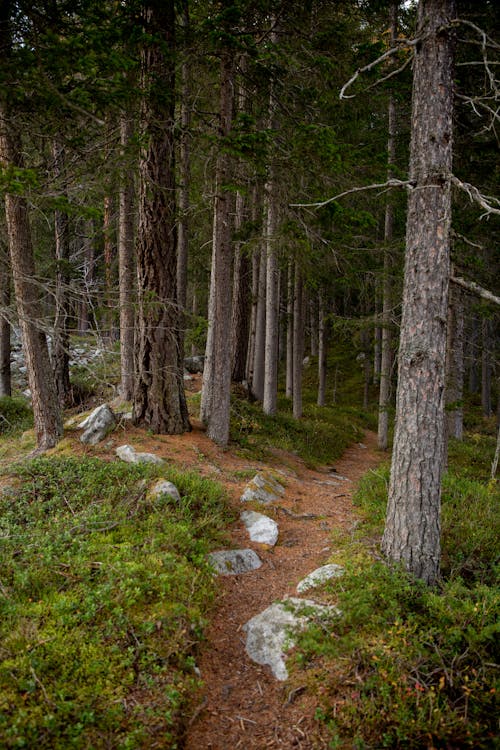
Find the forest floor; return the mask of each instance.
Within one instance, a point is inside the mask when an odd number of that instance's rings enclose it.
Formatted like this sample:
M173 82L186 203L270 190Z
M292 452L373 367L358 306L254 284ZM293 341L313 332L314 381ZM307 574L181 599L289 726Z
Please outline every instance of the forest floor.
M317 705L314 695L306 686L277 681L269 669L252 662L246 653L243 627L247 621L274 602L296 594L296 585L306 575L327 562L336 562L332 539L334 532L350 535L359 523L352 499L358 481L365 473L379 464L384 456L376 450L376 435L366 431L363 443L355 443L331 465L311 470L296 455L275 449L269 459L261 461L240 456L231 449L221 449L208 439L201 424L192 418L193 431L179 436L155 435L129 425L120 427L106 440L94 447L84 446L79 441L80 431L69 431L56 451L114 459L116 446L128 443L138 451L154 453L179 470L193 470L222 484L237 518L242 510L255 506L241 503L240 497L247 482L260 470L268 468L281 475L286 492L278 502L261 510L275 519L279 526L279 538L275 547L251 542L243 523L237 520L228 531L230 542L235 548L253 548L264 564L257 570L237 576L220 576L217 603L212 613L198 663L203 686L192 702L192 715L188 721L183 746L186 750L262 750L266 748L300 749L327 748L327 742L321 736L321 724L314 719ZM321 602L321 596L315 592L307 596Z

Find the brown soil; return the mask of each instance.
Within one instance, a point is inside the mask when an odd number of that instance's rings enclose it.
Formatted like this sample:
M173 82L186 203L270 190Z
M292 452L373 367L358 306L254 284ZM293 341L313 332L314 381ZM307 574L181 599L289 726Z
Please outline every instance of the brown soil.
M357 523L351 495L360 477L382 460L376 449L376 435L366 432L365 444L353 444L333 466L310 470L295 456L277 450L269 462L250 461L213 445L197 420L192 420L193 432L178 436L149 436L144 431L128 425L115 431L109 440L94 448L82 447L75 432L70 439L72 451L93 455L112 456L117 445L129 443L139 451L153 452L180 468L193 469L220 482L226 487L230 500L237 512L243 509L239 498L247 482L257 470L269 467L282 473L286 491L284 498L264 512L278 520L280 533L277 545L273 548L251 542L242 523L236 523L230 531L231 540L236 548L253 548L264 563L257 571L237 576L220 576L219 602L211 621L198 663L204 686L199 695L194 696L192 713L185 738L185 750L261 750L265 748L308 749L327 747L314 716L317 701L305 686L294 687L288 682L278 682L267 668L253 663L246 654L243 625L273 602L295 592L297 582L320 565L336 560L330 545L332 531L339 528L348 534ZM308 592L308 597L320 600L316 594Z

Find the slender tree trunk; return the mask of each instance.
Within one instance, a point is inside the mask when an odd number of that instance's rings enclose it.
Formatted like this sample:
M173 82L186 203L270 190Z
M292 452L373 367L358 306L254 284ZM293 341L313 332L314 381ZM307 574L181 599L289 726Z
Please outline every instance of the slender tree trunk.
M176 284L176 228L174 151L175 99L175 61L173 57L175 8L173 0L161 4L153 3L144 5L143 17L146 35L141 52L141 84L143 95L141 106L141 142L139 206L139 226L137 248L138 301L136 348L136 373L133 406L134 423L143 425L158 433L178 434L190 429L184 391L183 375L179 343L179 315Z
M467 355L469 370L468 388L470 393L477 393L479 389L478 364L479 354L479 344L478 346L480 330L479 321L477 315L473 315L472 319L470 335L467 340Z
M293 415L296 420L302 418L302 380L304 347L304 330L305 326L304 315L304 288L302 276L300 269L296 265L295 270L294 301L293 330Z
M120 317L120 357L121 371L120 394L124 400L131 400L133 396L134 384L134 339L135 317L135 291L134 280L135 276L134 247L135 214L134 203L134 172L130 163L130 157L127 152L133 133L133 122L128 115L123 113L120 124L121 146L124 159L122 170L119 200L119 222L118 245Z
M318 356L318 309L315 298L311 297L308 304L309 312L309 317L310 325L309 323L310 335L310 353L312 358Z
M242 242L238 240L235 250L231 333L232 339L232 381L242 383L246 378L246 366L248 353L250 320L250 308L251 302L249 285L251 270L250 259L247 252L243 249ZM236 198L235 223L235 232L240 231L243 223L244 215L244 195L238 191Z
M83 255L83 272L82 276L83 286L79 309L78 330L81 335L87 334L90 324L90 311L89 309L92 305L92 286L94 278L95 264L94 233L93 220L89 219L84 222L82 247Z
M446 391L447 413L447 435L459 440L463 439L463 406L462 402L463 396L464 368L463 346L464 342L464 315L462 295L459 289L452 289L450 291L450 301L448 311L447 350L447 368Z
M12 392L11 375L11 328L9 310L11 302L11 281L10 266L6 256L4 259L4 249L2 245L1 251L0 278L0 397L7 396L11 396Z
M286 333L286 398L293 398L293 322L294 300L294 267L291 260L288 265L287 288L287 309L286 316L287 320Z
M54 446L62 434L62 421L45 334L41 328L43 319L41 300L42 293L35 280L36 276L27 203L24 197L15 194L5 193L5 205L8 243L16 300L29 386L31 393L34 416L34 423L38 449L45 450ZM24 168L21 146L18 137L10 126L5 102L0 100L0 164L7 169L15 167L20 169ZM1 31L0 48L4 47L1 42L5 42L5 25Z
M481 369L481 400L484 417L490 417L492 414L491 391L491 325L489 319L483 319L481 328L482 342Z
M260 260L260 254L254 251L251 261L252 274L251 289L251 304L250 321L249 338L247 358L246 377L248 383L253 392L254 361L255 355L256 332L258 303L259 278Z
M381 338L381 355L379 381L378 448L385 451L388 447L389 411L391 399L392 341L391 321L392 299L391 269L392 265L391 248L394 232L394 206L389 196L386 204L385 213L384 242L384 257L382 291L383 300ZM396 156L396 140L397 130L395 100L394 96L391 92L389 99L388 112L388 138L387 147L388 165L387 175L390 180L394 175L394 167ZM392 0L390 12L391 36L391 46L394 46L397 36L399 0Z
M406 243L406 256L401 330L395 434L386 522L382 545L388 559L404 563L412 574L430 584L434 583L439 575L440 555L440 498L445 439L444 406L446 331L449 272L451 197L454 41L450 21L456 17L455 0L420 0L418 12L418 35L422 38L415 50L410 167L411 188L409 193Z
M269 415L275 415L277 408L278 360L279 321L279 271L276 247L276 233L278 220L277 187L271 166L265 190L265 203L266 223L265 227L266 275L265 345L264 385L263 394L263 412ZM274 101L269 108L274 109Z
M229 334L231 323L231 237L230 226L231 194L226 188L230 175L229 155L220 148L217 160L212 260L211 303L211 319L209 319L211 353L209 354L207 341L207 359L211 358L210 374L212 382L207 384L204 377L204 389L208 384L210 396L205 405L207 409L207 435L219 445L226 445L229 438L230 411L231 353L231 338ZM221 62L220 116L220 132L222 137L227 137L231 129L234 92L234 59L230 50L223 50Z
M114 239L113 212L113 202L111 194L111 187L109 187L109 194L104 196L103 207L103 231L104 253L105 300L104 301L105 308L104 313L104 336L110 341L114 341L116 333L115 321L114 298L114 293L115 287L114 280L113 267L116 251Z
M197 289L193 288L192 294L191 307L191 314L194 321L198 314L198 298ZM196 356L198 352L196 344L194 340L191 346L191 356Z
M324 293L320 291L319 300L318 331L318 387L317 406L325 406L326 388L327 362L327 336L325 314L325 308Z
M256 315L254 355L252 386L252 392L257 400L262 401L264 393L264 380L265 346L266 312L266 257L265 250L261 248L259 263L258 288Z

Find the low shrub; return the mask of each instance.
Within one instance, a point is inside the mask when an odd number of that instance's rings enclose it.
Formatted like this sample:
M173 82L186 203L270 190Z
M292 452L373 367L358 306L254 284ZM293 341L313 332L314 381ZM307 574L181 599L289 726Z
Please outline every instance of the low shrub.
M33 427L33 416L31 408L28 403L24 398L3 396L5 397L0 397L0 434L5 434L20 433Z
M158 467L111 463L89 458L42 458L20 465L3 478L4 488L0 496L0 560L2 571L0 594L0 745L5 748L30 747L58 749L75 748L149 748L160 742L165 747L176 748L181 739L185 703L197 682L194 657L214 592L213 577L205 561L206 553L220 536L227 520L223 492L218 486L193 474L182 474L162 469L161 474L178 485L182 501L176 505L166 495L153 500L147 493L147 485L159 472Z

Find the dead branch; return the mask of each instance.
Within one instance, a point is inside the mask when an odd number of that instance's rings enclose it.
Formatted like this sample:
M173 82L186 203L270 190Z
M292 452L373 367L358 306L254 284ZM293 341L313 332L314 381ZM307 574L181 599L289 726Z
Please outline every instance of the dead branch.
M356 81L360 74L364 73L369 71L385 60L397 53L402 48L410 48L416 46L421 39L420 38L411 40L404 39L398 40L396 46L388 50L376 59L367 65L358 69L351 78L342 88L339 95L339 99L346 99L355 98L355 95L346 95L345 93L348 88Z
M466 192L470 200L479 204L485 211L485 213L481 215L480 219L490 214L500 215L500 207L496 207L493 204L500 206L500 200L491 196L486 196L481 193L478 188L468 183L463 182L453 175L451 175L451 182L457 187Z
M500 305L500 297L498 297L491 292L485 289L475 282L466 280L460 277L451 276L450 281L475 294L488 301L492 302L497 305Z
M289 204L290 207L296 207L307 208L309 207L320 208L329 204L345 196L353 193L376 189L380 189L396 187L406 187L414 185L413 181L408 180L404 181L392 178L383 183L373 184L365 186L352 188L328 199L322 202L294 204Z

